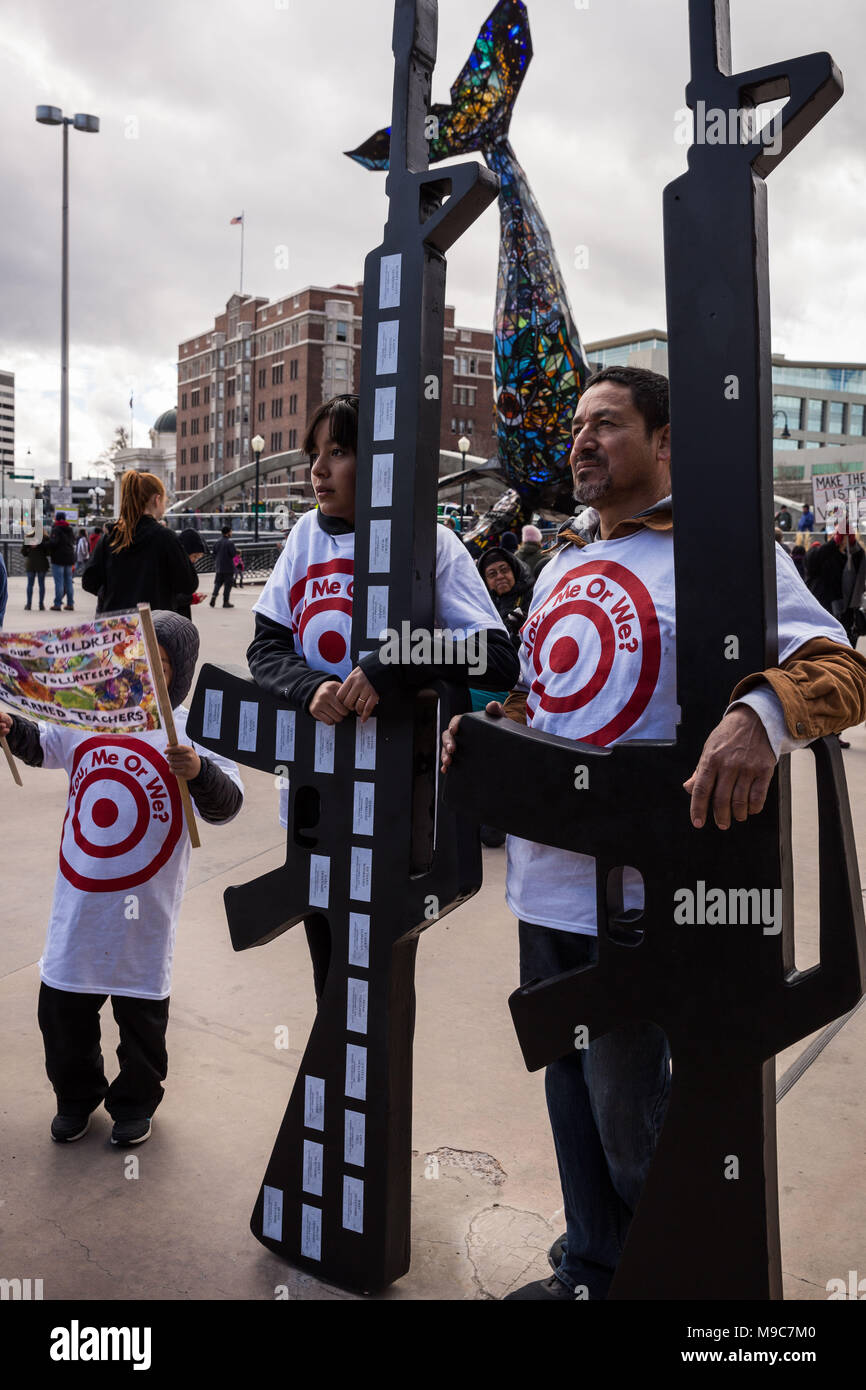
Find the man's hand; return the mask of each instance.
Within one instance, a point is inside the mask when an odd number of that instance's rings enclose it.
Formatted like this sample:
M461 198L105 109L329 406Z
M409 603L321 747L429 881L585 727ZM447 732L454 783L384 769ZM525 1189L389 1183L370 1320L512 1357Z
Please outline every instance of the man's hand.
M327 725L334 725L340 723L349 712L346 706L342 704L338 698L338 691L342 688L339 681L333 680L321 684L315 692L308 707L308 712L317 720Z
M165 751L165 756L171 770L174 775L187 781L197 778L201 770L201 759L192 747L181 745L173 747L169 746Z
M347 710L354 710L362 723L369 719L379 701L379 695L361 668L356 666L337 691L337 698Z
M3 711L0 711L0 737L5 737L12 730L12 716Z
M452 718L447 729L442 733L441 772L446 773L456 751L456 740L460 722L463 716L459 715ZM485 713L489 716L495 718L504 717L504 707L500 702L492 701L485 706Z
M775 766L775 758L761 720L751 706L739 705L727 714L707 738L695 773L682 785L691 796L690 814L693 825L698 829L705 824L711 799L713 814L717 827L724 830L730 827L732 814L738 822L762 811Z

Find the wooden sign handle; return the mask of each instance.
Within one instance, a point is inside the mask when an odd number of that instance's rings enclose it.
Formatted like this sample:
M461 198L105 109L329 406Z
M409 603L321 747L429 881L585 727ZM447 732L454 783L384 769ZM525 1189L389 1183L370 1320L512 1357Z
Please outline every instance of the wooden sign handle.
M15 782L19 786L23 786L23 782L15 760L10 750L5 735L0 738L0 744L7 759L12 776Z
M167 733L168 746L177 748L178 742L174 720L163 669L151 610L149 604L142 603L137 605L141 623L142 633L148 657L161 718ZM201 847L191 796L185 778L177 777L192 848Z

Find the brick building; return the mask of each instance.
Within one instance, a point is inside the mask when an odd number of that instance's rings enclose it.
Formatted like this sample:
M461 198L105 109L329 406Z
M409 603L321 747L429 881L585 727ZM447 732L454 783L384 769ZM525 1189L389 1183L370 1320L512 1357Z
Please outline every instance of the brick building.
M322 401L337 393L358 391L363 287L338 284L328 288L311 286L276 301L234 294L211 328L180 343L178 353L178 389L176 487L179 499L251 461L250 440L258 433L265 441L262 459L300 449L307 421ZM463 433L472 440L472 454L489 457L496 450L493 428L493 333L456 326L453 306L446 306L444 371L442 389L442 449L455 450ZM304 480L307 468L287 460L287 474L270 474L262 495L285 498L287 482Z

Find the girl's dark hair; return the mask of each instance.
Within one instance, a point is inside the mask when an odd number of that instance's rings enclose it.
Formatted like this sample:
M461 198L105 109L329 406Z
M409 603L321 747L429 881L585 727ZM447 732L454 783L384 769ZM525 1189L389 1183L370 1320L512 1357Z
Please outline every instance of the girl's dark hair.
M302 445L302 451L312 459L316 451L315 436L323 420L328 419L330 438L341 447L356 452L357 448L359 399L357 395L345 394L333 397L321 405L309 423Z

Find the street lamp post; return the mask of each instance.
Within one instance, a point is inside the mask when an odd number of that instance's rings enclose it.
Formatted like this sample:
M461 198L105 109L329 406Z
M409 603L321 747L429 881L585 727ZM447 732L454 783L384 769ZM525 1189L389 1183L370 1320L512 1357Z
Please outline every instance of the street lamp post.
M464 435L458 440L458 448L462 457L462 468L465 475L466 463L466 457L471 446L471 441ZM461 533L462 531L463 523L465 492L465 476L461 480L461 496L460 503L461 525Z
M53 106L41 105L36 107L36 121L45 125L63 125L62 166L62 278L61 301L61 414L60 437L60 486L64 487L70 482L68 435L68 341L69 299L68 276L68 129L70 125L86 133L97 133L99 129L99 117L79 112L71 118L64 117L61 110Z
M784 419L784 427L780 435L781 438L786 439L790 439L791 437L788 425L788 420L787 413L783 408L779 408L773 411L773 420L774 422L777 415L782 415Z
M255 541L259 542L259 503L260 481L260 457L265 445L265 439L260 435L255 435L251 441L251 447L255 462L255 531L254 535Z

